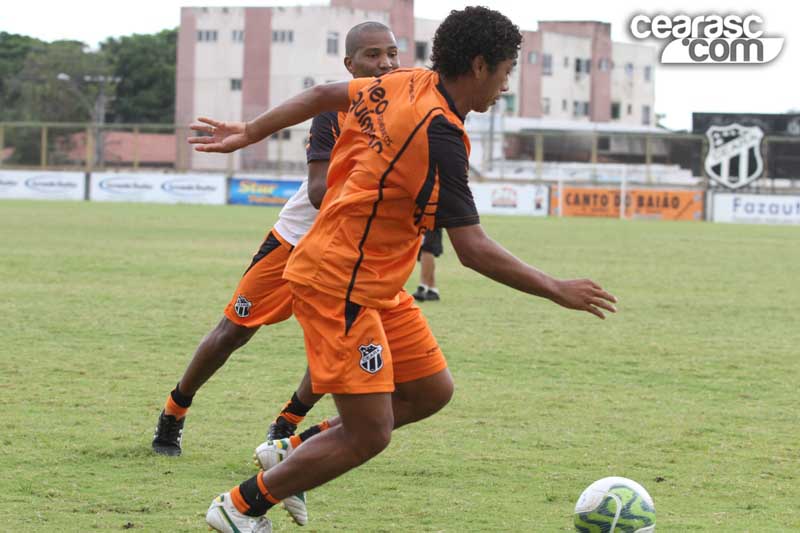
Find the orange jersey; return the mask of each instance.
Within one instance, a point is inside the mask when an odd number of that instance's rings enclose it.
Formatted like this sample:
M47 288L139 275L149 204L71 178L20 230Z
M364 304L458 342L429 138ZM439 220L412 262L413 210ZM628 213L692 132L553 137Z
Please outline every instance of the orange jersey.
M423 69L400 69L379 78L359 78L349 83L351 105L332 153L328 174L328 190L317 220L292 254L283 275L286 279L366 307L385 308L397 305L397 295L413 270L421 240L419 236L428 228L477 224L479 220L467 181L469 140L464 130L463 120L435 72Z

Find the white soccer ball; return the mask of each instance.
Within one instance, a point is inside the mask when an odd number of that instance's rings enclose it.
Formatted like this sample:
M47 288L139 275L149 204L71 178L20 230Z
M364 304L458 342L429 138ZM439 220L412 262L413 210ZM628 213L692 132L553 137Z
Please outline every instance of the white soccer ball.
M594 482L585 489L576 503L574 514L574 523L576 531L583 533L653 533L655 529L655 507L651 497L644 487L632 480L621 477L607 477Z

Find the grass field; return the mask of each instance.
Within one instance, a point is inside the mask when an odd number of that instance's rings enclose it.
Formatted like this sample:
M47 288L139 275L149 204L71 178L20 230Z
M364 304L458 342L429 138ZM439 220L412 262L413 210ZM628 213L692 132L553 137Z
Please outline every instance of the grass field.
M798 382L800 370L800 228L577 219L483 218L488 232L522 258L558 276L590 276L619 297L619 313L604 322L507 289L461 267L449 245L437 268L444 301L423 306L449 361L458 388L451 404L434 418L396 432L390 448L371 463L309 494L310 532L570 532L572 507L583 488L597 478L617 474L639 480L655 498L659 532L779 532L800 530ZM158 412L201 337L216 323L238 279L278 212L265 208L134 205L0 201L0 409L0 491L6 499L0 510L0 531L89 531L94 530L195 531L205 529L204 515L211 498L255 473L249 461L269 422L294 389L305 366L301 331L294 320L261 331L197 396L187 421L182 458L152 456L149 445ZM283 511L271 512L277 533L296 530ZM308 415L309 422L334 413L327 398Z

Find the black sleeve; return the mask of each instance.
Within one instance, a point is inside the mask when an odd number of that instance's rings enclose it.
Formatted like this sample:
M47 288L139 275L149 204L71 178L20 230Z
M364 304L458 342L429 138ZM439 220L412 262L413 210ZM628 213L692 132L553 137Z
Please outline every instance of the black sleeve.
M306 149L307 153L307 162L322 160L329 160L331 152L340 133L338 121L338 114L335 112L327 112L319 114L313 118Z
M428 128L429 156L429 173L434 172L439 174L439 191L435 227L449 228L479 224L480 221L468 182L468 158L462 131L443 117L439 116L432 120Z

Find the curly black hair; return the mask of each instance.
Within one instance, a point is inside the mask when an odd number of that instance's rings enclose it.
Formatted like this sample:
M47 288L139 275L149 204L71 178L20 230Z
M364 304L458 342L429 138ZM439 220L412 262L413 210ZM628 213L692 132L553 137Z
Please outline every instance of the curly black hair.
M511 22L506 16L497 11L481 6L472 6L459 10L453 10L437 29L434 38L431 58L432 68L446 78L454 78L471 71L473 58L483 56L491 72L495 70L500 62L517 57L522 40L522 36L518 27Z

